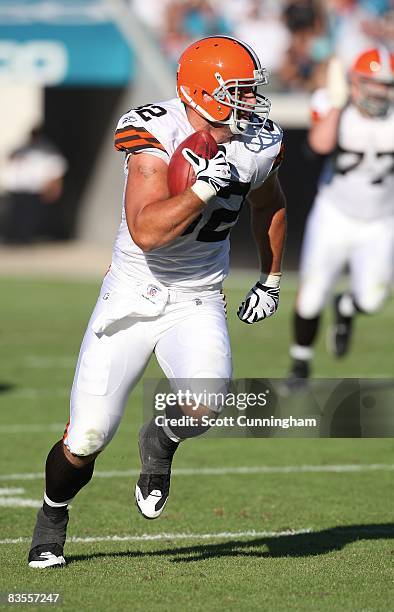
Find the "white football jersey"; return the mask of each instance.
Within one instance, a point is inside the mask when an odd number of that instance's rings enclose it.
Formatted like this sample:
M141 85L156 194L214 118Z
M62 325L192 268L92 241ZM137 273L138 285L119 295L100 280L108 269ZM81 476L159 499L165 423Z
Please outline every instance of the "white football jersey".
M394 213L394 111L384 118L373 118L362 115L356 106L350 103L343 111L340 118L337 147L326 166L323 173L318 195L318 199L336 207L346 214L359 219L370 220L387 217ZM312 98L313 115L317 119L327 113L329 108L326 90L318 90Z
M237 220L242 206L248 193L262 184L270 173L280 162L282 155L282 129L269 119L263 131L258 135L250 128L248 133L233 137L231 141L222 145L231 168L232 179L229 187L221 190L218 195L210 200L203 211L185 231L170 244L145 253L133 242L126 221L124 202L121 223L113 251L113 264L116 269L131 277L145 280L154 279L168 286L183 288L205 287L220 284L227 274L229 265L229 233ZM127 163L129 155L143 152L158 156L167 163L179 145L195 131L189 122L182 102L178 98L134 109L122 116L118 124L115 137L115 148L126 153L125 172L127 180Z

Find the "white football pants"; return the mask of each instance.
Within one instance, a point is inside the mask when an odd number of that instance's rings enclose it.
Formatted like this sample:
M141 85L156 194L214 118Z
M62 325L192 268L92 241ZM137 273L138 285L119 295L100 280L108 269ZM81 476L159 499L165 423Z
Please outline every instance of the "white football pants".
M104 280L98 301L88 325L81 348L71 394L70 419L64 438L65 445L75 455L86 456L103 449L113 437L120 422L128 396L142 375L153 352L166 377L177 379L206 378L230 379L232 373L231 352L225 312L225 301L219 289L188 292L170 291L168 301L162 314L155 317L125 317L113 323L102 333L95 333L91 327L104 310L109 292L118 289L118 282L110 271Z
M394 218L387 218L370 221L360 220L345 215L328 203L317 200L308 218L303 243L300 268L300 286L297 299L297 311L300 316L307 319L316 317L324 307L335 283L343 270L344 266L348 263L350 270L351 291L359 307L367 313L373 313L381 307L389 292L393 276L394 246Z

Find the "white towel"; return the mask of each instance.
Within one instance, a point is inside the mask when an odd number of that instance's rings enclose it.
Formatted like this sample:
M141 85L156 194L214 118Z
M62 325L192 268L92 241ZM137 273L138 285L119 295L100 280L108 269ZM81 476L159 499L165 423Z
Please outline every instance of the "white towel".
M91 327L95 334L103 333L113 323L127 317L146 317L151 318L156 317L163 313L169 298L168 290L163 286L156 283L137 283L132 289L126 292L112 291L105 292L101 299L106 303L98 316L93 322Z

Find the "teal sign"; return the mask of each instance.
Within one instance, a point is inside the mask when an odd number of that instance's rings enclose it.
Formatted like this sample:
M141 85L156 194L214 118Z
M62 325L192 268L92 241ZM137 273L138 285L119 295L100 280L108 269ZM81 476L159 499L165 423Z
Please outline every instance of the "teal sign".
M27 83L32 82L47 85L105 85L112 86L128 84L133 74L133 57L129 46L120 32L105 4L96 0L52 0L52 2L36 0L0 0L0 85L6 81Z

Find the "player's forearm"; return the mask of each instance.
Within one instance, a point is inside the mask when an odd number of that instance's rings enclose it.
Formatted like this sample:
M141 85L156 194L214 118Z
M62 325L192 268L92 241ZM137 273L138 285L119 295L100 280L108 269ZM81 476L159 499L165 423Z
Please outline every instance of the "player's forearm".
M135 243L145 252L164 246L169 243L182 234L201 212L205 208L205 203L199 198L195 194L191 189L187 189L184 193L167 199L151 203L140 210L136 216L127 213L126 208L126 217L130 233Z
M269 208L251 208L251 214L252 232L257 245L260 259L262 272L274 274L281 272L281 267L285 241L286 233L286 222L285 203L283 193L281 196L281 203L276 206Z
M313 125L308 134L308 144L315 153L323 155L331 153L336 148L338 133L338 127L341 113L341 109L332 108L326 116Z

